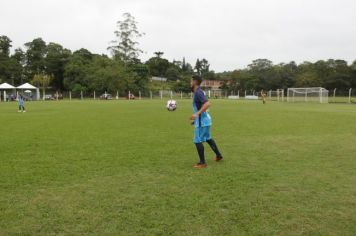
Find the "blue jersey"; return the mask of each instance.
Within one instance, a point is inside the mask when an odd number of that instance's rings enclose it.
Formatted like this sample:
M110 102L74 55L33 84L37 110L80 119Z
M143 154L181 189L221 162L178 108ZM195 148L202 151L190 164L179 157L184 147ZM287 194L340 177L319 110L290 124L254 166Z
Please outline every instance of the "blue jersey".
M208 100L203 90L199 87L195 92L194 94L193 103L193 109L194 113L197 113L206 102L208 102ZM199 115L199 116L194 122L195 127L202 127L211 126L212 124L212 120L210 114L206 111Z
M19 101L18 99L19 106L24 106L24 99L23 98L19 98Z

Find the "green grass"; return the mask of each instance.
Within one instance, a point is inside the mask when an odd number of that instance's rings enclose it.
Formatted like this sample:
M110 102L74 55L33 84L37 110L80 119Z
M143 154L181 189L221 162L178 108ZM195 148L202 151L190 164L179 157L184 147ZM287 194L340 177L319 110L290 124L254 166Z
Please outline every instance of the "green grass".
M39 102L27 103L28 113L17 113L16 103L0 103L0 235L195 235L353 235L356 231L356 106L344 104L294 104L271 102L264 106L259 102L212 100L213 135L226 159L223 163L212 162L213 153L206 147L208 169L196 170L191 167L197 162L196 150L192 142L193 131L188 121L191 111L191 101L180 101L177 112L167 112L164 108L165 101L148 101L81 101Z

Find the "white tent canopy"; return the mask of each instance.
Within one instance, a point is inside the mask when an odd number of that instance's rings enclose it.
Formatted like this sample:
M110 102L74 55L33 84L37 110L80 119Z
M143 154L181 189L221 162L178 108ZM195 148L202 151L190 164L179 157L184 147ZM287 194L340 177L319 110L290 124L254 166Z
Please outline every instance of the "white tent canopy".
M33 89L34 90L38 88L28 83L25 83L25 84L18 86L17 89Z
M10 90L14 89L19 90L26 90L25 92L27 93L32 92L28 90L34 90L36 91L36 95L35 99L37 100L41 99L40 98L39 88L36 87L28 83L23 84L17 87L15 87L7 83L2 83L4 84L0 84L0 90L3 90L3 95L4 101L7 101L7 97L8 97L6 94L6 90ZM32 94L30 99L32 100ZM1 95L0 97L0 102L1 100ZM17 95L18 97L18 93L17 91Z
M15 87L7 83L3 83L1 84L0 85L0 90L11 89L15 89Z
M6 97L7 97L5 89L6 90L16 89L15 88L15 87L7 83L4 83L0 84L0 90L5 90L3 91L3 95L4 101L6 101ZM0 102L1 100L1 93L0 95Z
M40 98L39 88L36 87L28 83L24 83L26 84L23 84L17 87L17 89L26 90L36 90L36 100L39 100Z

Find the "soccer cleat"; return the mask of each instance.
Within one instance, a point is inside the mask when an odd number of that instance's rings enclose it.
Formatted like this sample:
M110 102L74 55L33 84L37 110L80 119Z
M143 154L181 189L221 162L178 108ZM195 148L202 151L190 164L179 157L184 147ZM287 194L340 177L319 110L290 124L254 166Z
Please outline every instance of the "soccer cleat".
M198 164L194 165L194 168L201 169L208 167L207 166L207 164L196 163Z
M219 162L223 160L223 157L220 157L216 156L214 160L217 162Z

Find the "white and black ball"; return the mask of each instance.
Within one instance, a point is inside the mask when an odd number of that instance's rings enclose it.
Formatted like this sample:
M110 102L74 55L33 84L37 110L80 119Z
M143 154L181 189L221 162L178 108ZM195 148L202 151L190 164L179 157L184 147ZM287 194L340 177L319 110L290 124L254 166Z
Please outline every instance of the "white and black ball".
M177 108L177 102L174 100L169 100L167 103L166 107L168 111L175 111Z

